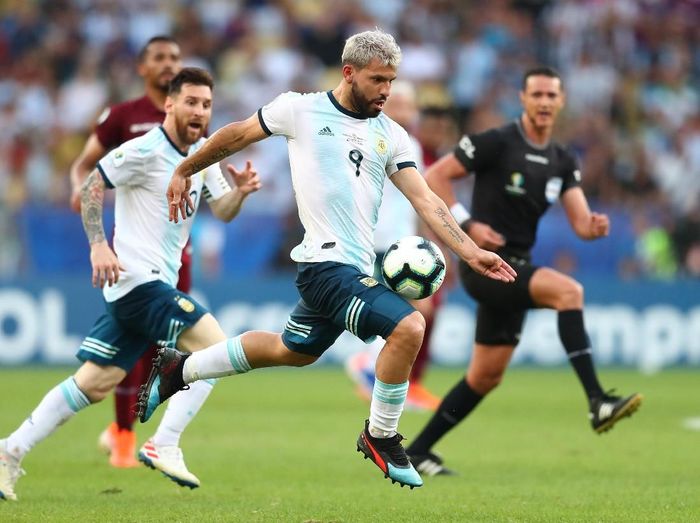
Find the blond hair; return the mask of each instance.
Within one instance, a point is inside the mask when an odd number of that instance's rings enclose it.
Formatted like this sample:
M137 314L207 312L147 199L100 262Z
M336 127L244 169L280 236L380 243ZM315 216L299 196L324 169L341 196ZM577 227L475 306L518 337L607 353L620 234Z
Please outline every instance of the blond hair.
M347 40L342 55L342 61L343 65L348 64L361 69L367 66L374 58L378 58L383 65L397 69L401 59L401 51L393 36L378 29L362 32L351 36Z

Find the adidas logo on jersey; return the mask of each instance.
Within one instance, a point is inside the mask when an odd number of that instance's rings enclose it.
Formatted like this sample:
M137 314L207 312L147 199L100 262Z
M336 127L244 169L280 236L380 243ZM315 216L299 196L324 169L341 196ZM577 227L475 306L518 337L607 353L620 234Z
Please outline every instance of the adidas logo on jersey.
M318 135L323 136L334 136L334 134L331 129L327 126L323 127L318 133Z

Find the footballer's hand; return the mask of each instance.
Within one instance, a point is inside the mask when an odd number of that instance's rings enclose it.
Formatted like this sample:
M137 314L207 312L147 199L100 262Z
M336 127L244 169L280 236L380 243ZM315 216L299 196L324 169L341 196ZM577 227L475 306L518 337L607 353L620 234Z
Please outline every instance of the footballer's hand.
M595 239L603 237L608 236L610 227L609 217L605 214L593 213L592 212L589 224L589 235L590 239Z
M194 209L194 204L189 193L191 186L191 179L175 171L167 189L167 196L169 212L169 221L177 223L179 222L178 214L184 221L187 217L187 208Z
M257 191L261 188L262 185L256 170L254 169L250 160L247 160L244 171L239 171L231 164L227 164L226 168L233 180L238 190L245 196Z
M93 287L103 288L106 282L110 287L119 281L119 272L124 269L120 265L116 255L109 246L105 240L91 244L90 258L92 269L92 281Z
M514 269L508 263L503 260L496 254L482 249L478 249L473 257L465 261L469 264L472 269L476 272L492 279L509 283L514 281L517 275Z
M487 224L473 220L469 220L464 228L465 231L478 246L484 249L493 250L497 250L505 245L505 238Z

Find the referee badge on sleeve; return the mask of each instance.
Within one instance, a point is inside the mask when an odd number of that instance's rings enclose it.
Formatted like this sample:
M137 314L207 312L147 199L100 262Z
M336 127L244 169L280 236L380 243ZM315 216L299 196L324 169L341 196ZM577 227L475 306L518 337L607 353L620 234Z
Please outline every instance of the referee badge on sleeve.
M545 198L550 204L555 202L558 198L560 194L563 182L562 178L556 177L549 179L546 185L545 190Z

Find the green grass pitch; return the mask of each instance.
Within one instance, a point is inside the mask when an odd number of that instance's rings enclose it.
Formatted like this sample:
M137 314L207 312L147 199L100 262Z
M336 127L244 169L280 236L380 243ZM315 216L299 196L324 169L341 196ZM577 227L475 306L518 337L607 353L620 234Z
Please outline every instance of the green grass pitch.
M640 410L604 435L595 435L588 423L583 395L571 370L512 369L501 386L465 423L446 437L437 448L460 476L426 479L424 487L412 491L390 484L376 467L355 451L355 442L369 408L354 396L351 384L339 368L320 367L311 369L268 370L222 380L181 441L189 468L202 479L202 487L193 491L181 488L148 468L113 470L96 448L96 437L111 419L112 399L81 413L34 449L22 463L28 474L17 483L18 503L0 502L0 522L96 521L103 522L195 521L288 522L474 522L581 522L700 521L700 433L683 427L683 419L700 416L697 370L670 370L650 377L627 371L601 371L602 382L623 392L641 391L646 397ZM5 435L21 422L48 389L63 379L71 369L0 369L0 435ZM460 375L460 369L431 369L426 383L436 392L445 393ZM429 417L427 413L405 412L399 430L410 439ZM158 418L137 428L140 444L154 431Z

